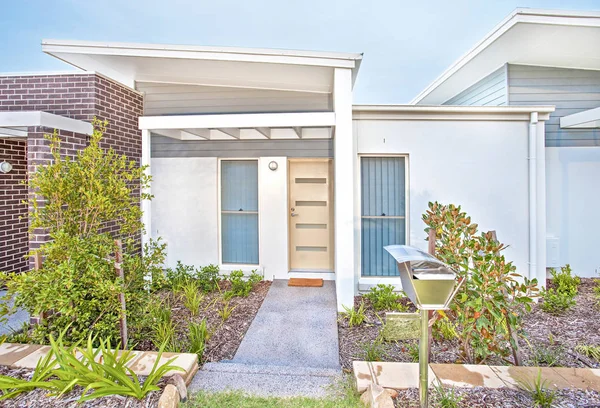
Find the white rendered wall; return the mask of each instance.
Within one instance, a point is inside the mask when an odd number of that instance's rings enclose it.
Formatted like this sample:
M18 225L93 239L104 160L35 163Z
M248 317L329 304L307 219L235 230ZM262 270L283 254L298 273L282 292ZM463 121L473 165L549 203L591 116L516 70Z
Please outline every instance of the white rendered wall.
M600 174L600 147L546 147L547 236L550 240L555 239L559 245L553 250L549 248L548 254L549 265L561 265L570 264L575 274L584 277L597 277L600 270L600 253L599 248L600 214L598 210L600 201L600 190L599 186Z
M152 238L161 237L167 244L167 267L175 267L178 260L186 264L198 267L210 264L219 264L218 245L217 158L152 158L152 193L155 197L152 201Z
M266 279L287 279L288 271L288 243L287 164L287 157L261 157L258 164L259 178L259 222L260 234L259 261ZM277 162L278 168L274 171L270 170L268 166L271 161Z
M355 129L359 154L407 154L409 181L408 225L409 235L407 244L428 250L422 215L427 209L428 201L458 204L478 223L480 231L496 230L500 240L510 246L505 253L508 259L514 262L518 273L527 276L528 272L529 235L528 214L528 121L432 121L355 120ZM360 235L360 208L358 208L355 230ZM354 251L360 252L360 240ZM360 195L360 182L357 178L357 187Z

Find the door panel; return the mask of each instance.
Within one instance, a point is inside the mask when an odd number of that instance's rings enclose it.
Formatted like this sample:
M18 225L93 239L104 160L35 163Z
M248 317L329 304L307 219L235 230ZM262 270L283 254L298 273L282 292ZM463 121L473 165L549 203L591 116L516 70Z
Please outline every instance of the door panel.
M331 160L289 160L289 214L290 270L314 270L333 271L333 211L332 204L333 190L332 169Z

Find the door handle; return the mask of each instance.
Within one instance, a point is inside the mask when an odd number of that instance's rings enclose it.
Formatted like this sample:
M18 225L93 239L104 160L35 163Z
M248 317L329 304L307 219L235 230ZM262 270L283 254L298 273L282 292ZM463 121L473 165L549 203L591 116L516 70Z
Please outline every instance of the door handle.
M298 214L292 212L291 215L291 217L294 217L298 215Z

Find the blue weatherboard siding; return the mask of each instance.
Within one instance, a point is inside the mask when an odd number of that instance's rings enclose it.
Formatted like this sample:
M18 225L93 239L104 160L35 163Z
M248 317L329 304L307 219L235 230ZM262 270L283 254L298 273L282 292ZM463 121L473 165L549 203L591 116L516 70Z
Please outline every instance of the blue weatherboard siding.
M221 199L222 263L253 264L258 264L258 234L258 164L256 160L249 160L245 161L221 161Z
M395 260L382 248L387 245L405 244L406 230L406 222L405 218L406 212L405 157L362 157L361 162L361 216L362 276L398 276Z
M444 105L482 106L502 106L507 105L506 69L504 66L489 75L474 84L465 90L456 95L447 101L442 104Z

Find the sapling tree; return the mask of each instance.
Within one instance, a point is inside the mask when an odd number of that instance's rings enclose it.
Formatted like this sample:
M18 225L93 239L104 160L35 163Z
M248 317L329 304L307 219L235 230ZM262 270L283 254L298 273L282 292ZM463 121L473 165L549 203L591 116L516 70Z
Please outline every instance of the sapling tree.
M464 360L471 363L483 363L492 356L508 357L511 353L516 364L518 361L518 336L522 336L522 316L524 311L530 311L532 297L537 296L537 279L530 280L518 274L512 262L507 261L502 253L508 247L496 239L491 232L478 234L478 226L459 206L430 203L428 211L423 215L427 233L431 229L435 230L436 235L435 256L454 268L465 281L446 315L455 326Z
M128 317L135 324L136 315L140 313L147 298L144 289L144 275L150 271L155 271L164 259L164 246L151 244L146 258L142 258L139 243L143 228L140 200L148 200L152 197L145 192L150 183L150 176L145 173L145 167L116 153L113 149L103 149L100 144L108 123L93 119L94 130L87 147L77 153L74 159L61 155L61 141L58 134L46 135L52 159L48 165L43 165L29 178L30 233L45 231L50 239L31 254L39 252L44 259L41 268L27 273L7 276L6 284L17 305L25 308L33 315L48 314L33 334L39 342L47 340L50 334L56 335L67 328L65 340L75 341L87 338L91 331L101 336L117 338L120 310L119 293L125 292ZM114 256L116 248L114 238L122 239L125 250L123 261L125 279L119 279L115 273Z

